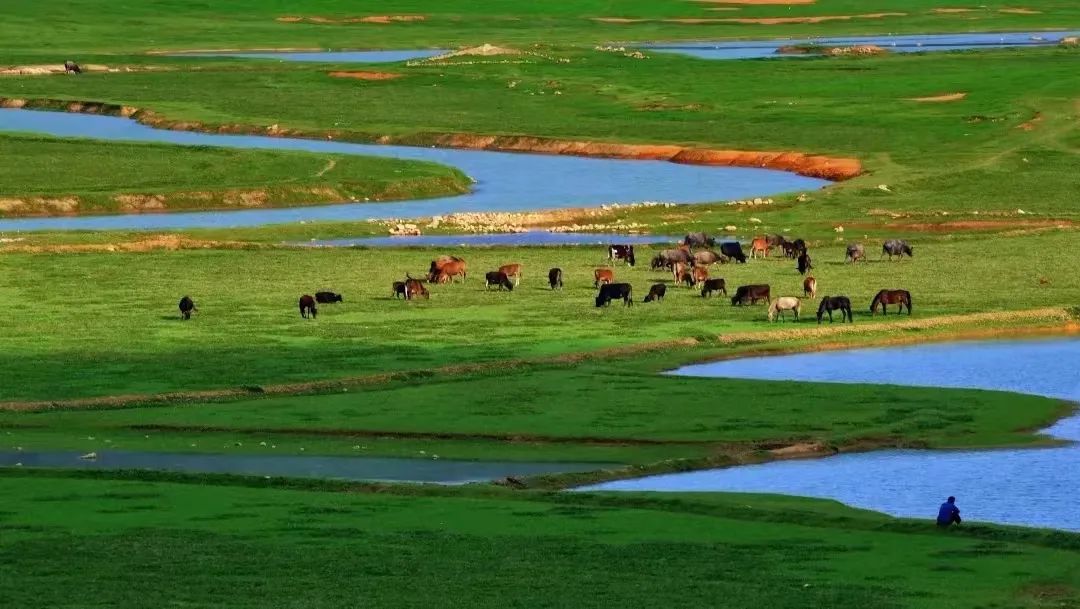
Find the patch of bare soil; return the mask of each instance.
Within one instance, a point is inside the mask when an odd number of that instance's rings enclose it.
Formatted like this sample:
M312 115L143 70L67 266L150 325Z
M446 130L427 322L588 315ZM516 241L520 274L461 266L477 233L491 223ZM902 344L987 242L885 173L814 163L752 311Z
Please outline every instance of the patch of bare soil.
M406 15L375 15L359 17L352 17L334 18L318 16L284 16L274 19L282 23L336 24L353 24L357 23L380 24L387 24L426 21L427 16L418 14L410 14Z
M1040 14L1043 12L1041 11L1025 8L1003 8L998 10L1001 13L1012 14L1029 15Z
M824 454L836 452L821 443L813 442L815 443L799 443L772 449L768 451L771 456L777 459L788 459L807 458L819 456Z
M927 222L889 222L882 225L855 223L846 225L853 229L876 228L888 228L906 231L940 233L971 231L986 231L1008 229L1033 228L1067 228L1078 225L1072 220L1026 220L1014 219L1012 220L970 220L935 223Z
M863 19L880 19L890 17L905 17L908 13L891 12L852 15L837 15L790 17L745 18L674 18L654 20L646 19L634 19L610 17L601 17L593 18L594 21L617 24L627 24L649 22L656 22L693 25L723 24L727 23L744 24L779 25L784 24L813 24L831 21Z
M14 198L0 198L0 212L10 216L34 216L71 215L77 213L80 206L80 200L76 197L65 196L61 197L36 197Z
M1036 112L1031 119L1017 126L1018 129L1029 132L1034 130L1037 128L1038 124L1042 122L1043 118L1041 112Z
M332 71L327 74L335 78L346 78L370 81L389 80L396 79L404 76L398 73L394 73L367 71Z
M943 14L957 14L973 12L976 9L966 8L935 8L931 10L932 13Z
M112 252L145 252L159 250L210 249L249 248L251 244L241 242L202 240L188 238L173 234L161 234L133 241L110 243L66 244L43 245L17 244L0 247L1 253L89 253Z
M958 101L966 98L967 94L966 92L958 92L954 93L933 96L910 98L906 98L906 101L923 102L929 103Z
M23 65L0 67L0 76L28 76L51 75L65 75L66 71L63 64L34 64L32 65ZM80 64L80 68L83 72L92 73L122 73L152 71L165 71L171 68L151 66L136 66L114 67L97 64Z

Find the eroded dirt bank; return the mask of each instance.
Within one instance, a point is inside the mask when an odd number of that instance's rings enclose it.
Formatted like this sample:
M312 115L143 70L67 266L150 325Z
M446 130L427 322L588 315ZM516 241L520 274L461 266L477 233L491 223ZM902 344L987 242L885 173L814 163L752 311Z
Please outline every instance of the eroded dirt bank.
M489 150L624 159L660 160L693 165L732 166L781 170L809 177L838 181L850 179L862 174L863 168L859 159L806 154L794 151L756 151L696 148L673 145L626 144L567 140L525 136L502 136L449 133L420 133L405 135L379 135L333 130L306 130L282 128L275 124L268 127L237 124L211 124L195 121L175 121L153 111L130 106L92 102L40 99L0 98L0 107L47 110L126 117L155 128L225 134L261 135L313 139L327 139L371 143Z

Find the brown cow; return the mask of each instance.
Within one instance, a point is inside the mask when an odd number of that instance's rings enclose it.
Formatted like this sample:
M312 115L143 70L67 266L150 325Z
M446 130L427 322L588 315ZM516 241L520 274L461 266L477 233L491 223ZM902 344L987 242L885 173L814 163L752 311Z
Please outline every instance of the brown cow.
M671 266L673 277L674 282L678 283L682 281L685 274L687 274L688 264L683 262L676 262Z
M299 308L302 318L307 319L315 319L317 316L316 300L310 295L305 294L300 297L299 302Z
M612 269L608 268L599 268L594 270L594 287L598 287L602 284L610 284L614 282L614 273Z
M411 300L420 297L427 299L430 297L428 290L424 286L422 282L416 279L409 278L405 283L405 296L406 300Z
M710 250L705 250L694 253L693 260L696 265L706 266L717 263L726 264L729 260L727 257Z
M467 264L465 260L459 257L443 255L432 261L429 270L428 281L432 283L447 283L457 276L461 276L463 282L466 278L467 274Z
M816 298L817 283L816 279L812 276L808 276L803 280L804 295L812 299Z
M512 278L515 286L519 285L521 278L521 264L517 263L511 263L499 267L498 272L504 273L508 278Z
M701 283L708 279L708 268L701 266L696 266L691 269L691 273L693 280L694 285Z
M760 252L761 258L767 258L769 250L768 240L764 237L757 237L752 240L750 250L751 248L751 258L756 258Z

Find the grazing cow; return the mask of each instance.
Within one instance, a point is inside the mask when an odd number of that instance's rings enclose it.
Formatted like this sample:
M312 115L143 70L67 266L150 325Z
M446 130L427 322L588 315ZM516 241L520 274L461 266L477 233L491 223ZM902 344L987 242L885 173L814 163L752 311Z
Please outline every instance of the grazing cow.
M299 303L299 308L302 318L306 319L310 318L315 319L317 315L316 300L310 295L305 295L300 296Z
M800 274L805 274L813 268L812 265L810 256L804 250L799 256L797 260L797 269Z
M693 254L693 261L695 265L707 266L715 263L726 264L729 260L727 257L710 250L703 250Z
M703 232L688 233L682 242L682 244L688 247L714 247L717 241Z
M726 242L721 244L720 248L722 254L734 259L740 263L746 263L747 258L743 251L740 242Z
M408 278L405 282L405 300L412 300L419 297L429 299L430 295L428 291L421 281L416 279Z
M708 279L708 268L700 266L695 266L690 269L690 273L693 280L693 285L704 282Z
M906 241L895 239L888 239L883 244L881 258L888 254L890 261L891 261L895 255L901 259L905 253L910 257L913 257L913 249Z
M656 283L651 286L649 292L642 302L651 302L656 301L658 302L663 300L666 294L666 285L662 283Z
M735 295L730 299L733 306L742 306L748 304L756 304L760 299L771 303L770 290L770 286L763 284L758 284L754 285L746 285L738 287Z
M662 268L670 268L675 264L679 262L686 263L693 261L693 256L689 250L681 247L680 248L665 250L661 251L653 261L653 269Z
M701 294L702 297L711 297L714 292L720 292L727 296L726 283L723 278L715 278L713 279L709 279L704 282Z
M777 247L782 247L787 241L782 235L778 234L770 234L765 237L767 245L770 250Z
M778 313L781 320L783 320L785 311L793 311L795 321L798 322L801 309L801 300L796 297L780 297L771 302L768 310L767 319L771 322L775 320Z
M514 283L512 283L507 274L501 271L492 271L485 274L487 288L494 286L498 287L500 290L505 289L512 292L514 288Z
M626 261L628 265L632 267L635 266L636 262L633 245L615 245L613 244L608 247L609 260L613 261L622 260Z
M327 291L320 291L315 294L315 299L317 303L324 304L328 304L338 302L343 302L343 297L339 294Z
M757 258L759 253L761 258L766 258L768 255L769 247L767 239L764 237L757 237L752 240L751 247L751 258Z
M563 280L562 276L563 274L561 268L553 268L549 270L548 278L550 286L552 290L561 289L563 286Z
M850 323L853 322L851 303L848 297L844 296L837 296L833 297L827 296L823 296L817 314L817 321L820 325L824 314L828 313L830 324L833 320L832 311L839 310L842 314L842 324L845 320Z
M432 261L429 270L428 281L432 283L446 283L453 280L454 277L459 276L465 281L467 273L467 264L464 259L454 256L443 255Z
M392 296L395 298L401 297L406 298L406 281L398 281L392 283Z
M866 257L864 247L861 243L852 243L847 245L846 251L845 262L849 260L853 264L859 260L866 261Z
M521 277L521 264L517 263L511 263L499 267L498 271L505 274L509 278L513 278L514 285L516 286L520 283Z
M193 311L198 311L198 310L193 300L188 295L181 298L178 306L183 320L189 320Z
M598 287L602 284L611 284L614 280L614 273L612 269L604 268L599 268L594 270L594 287Z
M817 280L812 276L807 276L803 282L804 296L812 299L816 298L817 284Z
M621 298L624 302L625 306L632 306L632 288L630 284L626 283L614 283L601 286L598 294L595 300L596 307L600 307L607 306L612 300Z
M680 262L675 262L671 268L674 282L677 283L682 282L690 266L688 263Z
M82 70L80 66L75 62L71 60L64 61L64 67L65 73L70 74L81 74Z

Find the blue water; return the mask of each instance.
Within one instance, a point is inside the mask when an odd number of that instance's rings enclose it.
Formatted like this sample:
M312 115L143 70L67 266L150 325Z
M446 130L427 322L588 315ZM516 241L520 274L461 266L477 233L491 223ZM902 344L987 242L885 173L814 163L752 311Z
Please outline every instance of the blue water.
M1059 447L1026 449L933 451L895 450L843 455L813 460L785 461L605 483L585 490L768 492L835 499L851 505L900 516L930 518L947 495L955 495L965 519L1080 531L1080 499L1074 491L1080 487L1080 443ZM676 375L823 382L867 383L989 389L1034 394L1080 402L1080 338L1046 340L939 344L752 358L690 366L674 371ZM1073 415L1044 431L1062 440L1080 441L1080 415ZM868 408L887 408L888 404L867 404Z
M447 50L434 49L436 50L387 50L365 51L310 51L288 52L212 52L178 53L171 55L178 57L232 57L239 58L272 59L295 62L358 63L387 63L429 58L447 53Z
M359 481L419 482L446 484L456 484L497 480L509 476L517 477L547 474L590 471L620 466L612 463L508 462L455 461L454 460L320 456L242 455L116 451L98 451L96 460L79 459L80 453L67 451L47 452L12 451L0 452L0 466L47 467L102 469L140 469L200 473L211 473L322 478Z
M459 196L386 203L352 203L291 208L181 213L10 219L0 221L0 231L92 229L171 229L217 227L242 227L305 221L348 221L397 218L413 218L462 212L516 211L598 206L606 203L655 201L693 203L764 196L785 192L819 189L830 182L769 169L691 166L659 161L616 160L549 155L362 144L262 136L222 135L155 129L125 118L0 108L0 131L36 132L63 137L85 137L106 140L171 143L176 145L287 150L376 156L431 161L457 167L476 181L472 192Z
M1036 32L1014 33L917 35L849 37L837 37L742 41L681 43L658 43L643 47L653 51L682 54L699 58L717 60L794 57L808 57L808 55L778 55L775 50L783 46L811 43L826 46L845 46L871 44L899 53L948 51L987 48L999 48L1056 46L1064 37L1080 35L1077 31L1064 32Z
M656 235L649 235L605 233L558 233L543 231L527 231L519 233L502 233L455 235L431 235L407 236L370 237L318 240L291 243L294 245L316 247L347 247L354 246L377 247L441 246L554 246L559 245L658 244L676 243L683 237Z

